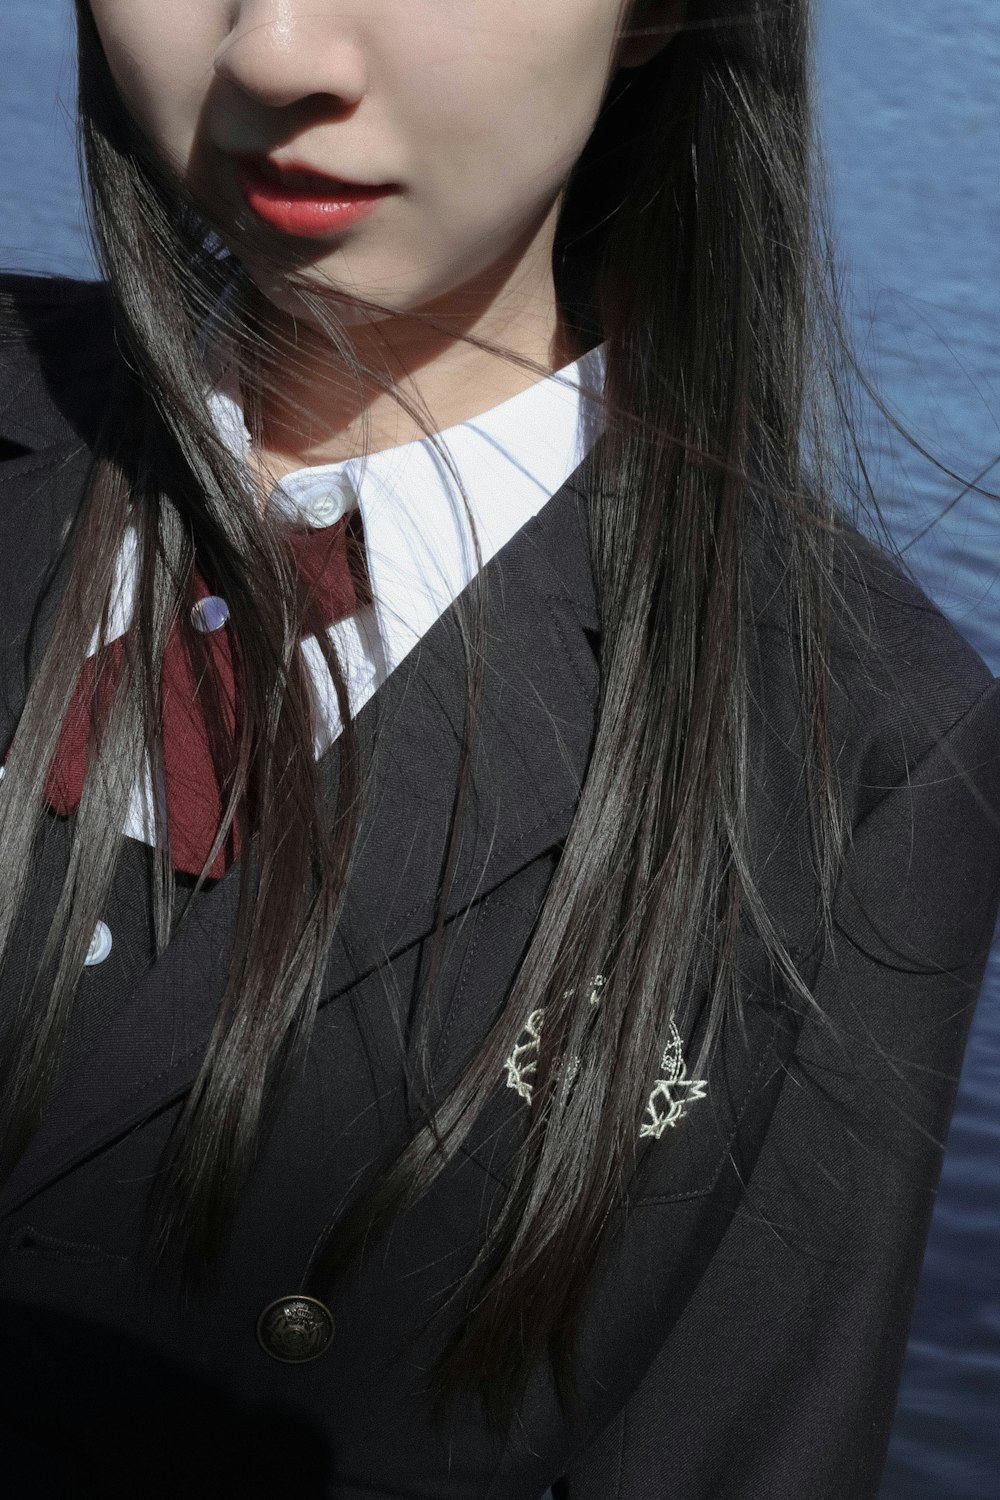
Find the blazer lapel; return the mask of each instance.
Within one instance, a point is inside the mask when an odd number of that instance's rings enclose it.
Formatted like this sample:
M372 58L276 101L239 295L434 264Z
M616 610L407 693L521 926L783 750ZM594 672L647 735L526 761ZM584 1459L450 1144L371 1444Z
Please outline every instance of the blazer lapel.
M457 767L466 728L467 681L462 642L478 589L482 610L483 690L473 748L471 785L456 870L445 910L454 915L567 835L585 772L595 721L599 677L592 641L598 625L585 524L585 466L489 564L478 581L441 619L357 716L357 733L369 771L356 851L345 903L329 959L323 1003L336 999L372 969L427 934L435 920ZM236 867L200 900L165 953L136 983L134 991L60 1090L41 1129L0 1194L0 1210L8 1212L67 1170L185 1092L194 1076L211 1031L226 976L228 940L239 891ZM334 780L336 745L323 764Z

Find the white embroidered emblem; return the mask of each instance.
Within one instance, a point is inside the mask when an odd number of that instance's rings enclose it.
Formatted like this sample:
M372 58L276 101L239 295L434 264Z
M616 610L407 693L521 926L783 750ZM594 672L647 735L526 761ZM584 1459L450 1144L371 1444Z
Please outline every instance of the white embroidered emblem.
M687 1113L690 1104L705 1097L708 1081L688 1077L683 1056L682 1040L672 1020L670 1026L670 1038L661 1059L661 1070L664 1076L656 1081L647 1105L646 1116L640 1127L640 1138L660 1138L668 1127L674 1127Z
M671 1020L669 1038L661 1059L662 1077L657 1079L649 1099L639 1133L640 1138L660 1139L666 1129L674 1127L685 1117L691 1104L705 1097L708 1081L689 1077L684 1062L682 1041L675 1024ZM533 1093L533 1077L536 1070L545 1008L539 1008L532 1012L505 1064L506 1084L530 1104ZM592 983L588 1004L598 1006L606 980L598 974ZM579 1069L579 1057L569 1059L563 1092L569 1089Z
M530 1013L526 1025L505 1064L507 1086L515 1090L530 1104L532 1098L533 1086L531 1080L536 1068L542 1023L544 1018L544 1007Z

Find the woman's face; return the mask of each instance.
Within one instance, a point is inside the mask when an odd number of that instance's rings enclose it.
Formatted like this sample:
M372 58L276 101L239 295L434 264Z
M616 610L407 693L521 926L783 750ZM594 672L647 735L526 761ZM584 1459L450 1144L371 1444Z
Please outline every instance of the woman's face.
M618 47L626 0L91 0L92 12L117 84L130 111L158 150L190 187L271 300L281 304L281 265L400 311L436 302L504 267L504 275L550 265L552 234L561 190L588 137L616 63L643 61L642 56ZM259 175L291 163L362 189L363 210L342 207L348 192L300 177L263 187ZM390 189L382 197L363 197L371 187Z

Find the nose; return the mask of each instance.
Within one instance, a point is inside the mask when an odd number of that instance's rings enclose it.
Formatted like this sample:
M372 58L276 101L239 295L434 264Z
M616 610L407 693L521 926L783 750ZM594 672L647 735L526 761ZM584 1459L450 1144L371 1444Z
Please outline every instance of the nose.
M344 109L356 105L364 95L367 83L365 60L357 30L339 0L243 0L232 7L233 22L214 59L215 75L262 104L279 109L319 95L335 98ZM357 15L358 0L351 7Z

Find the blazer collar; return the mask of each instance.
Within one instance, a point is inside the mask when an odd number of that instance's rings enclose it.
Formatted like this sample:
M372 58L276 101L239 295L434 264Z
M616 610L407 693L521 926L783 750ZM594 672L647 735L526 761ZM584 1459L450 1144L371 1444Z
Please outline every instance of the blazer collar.
M63 278L3 275L0 284L0 441L34 454L81 440L91 447L104 415L114 369L115 337L107 292L103 283L74 281Z
M454 781L465 725L466 679L462 641L477 593L482 610L483 692L473 756L472 786L448 913L457 913L566 836L575 810L593 736L599 682L593 642L598 628L586 517L586 464L489 563L477 583L452 606L358 715L357 732L370 769L353 867L327 970L323 1003L334 1001L367 973L428 933L435 918ZM0 1194L0 1210L8 1212L69 1169L185 1092L195 1074L211 1030L226 975L226 948L238 894L238 867L202 897L163 956L139 978L130 997L56 1095L43 1126ZM322 765L334 777L336 746Z
M22 710L31 663L48 634L68 562L65 543L76 515L91 460L91 452L105 414L114 371L115 334L105 285L59 278L4 275L0 277L0 442L4 543L0 553L0 596L4 606L0 627L0 754L6 748Z

